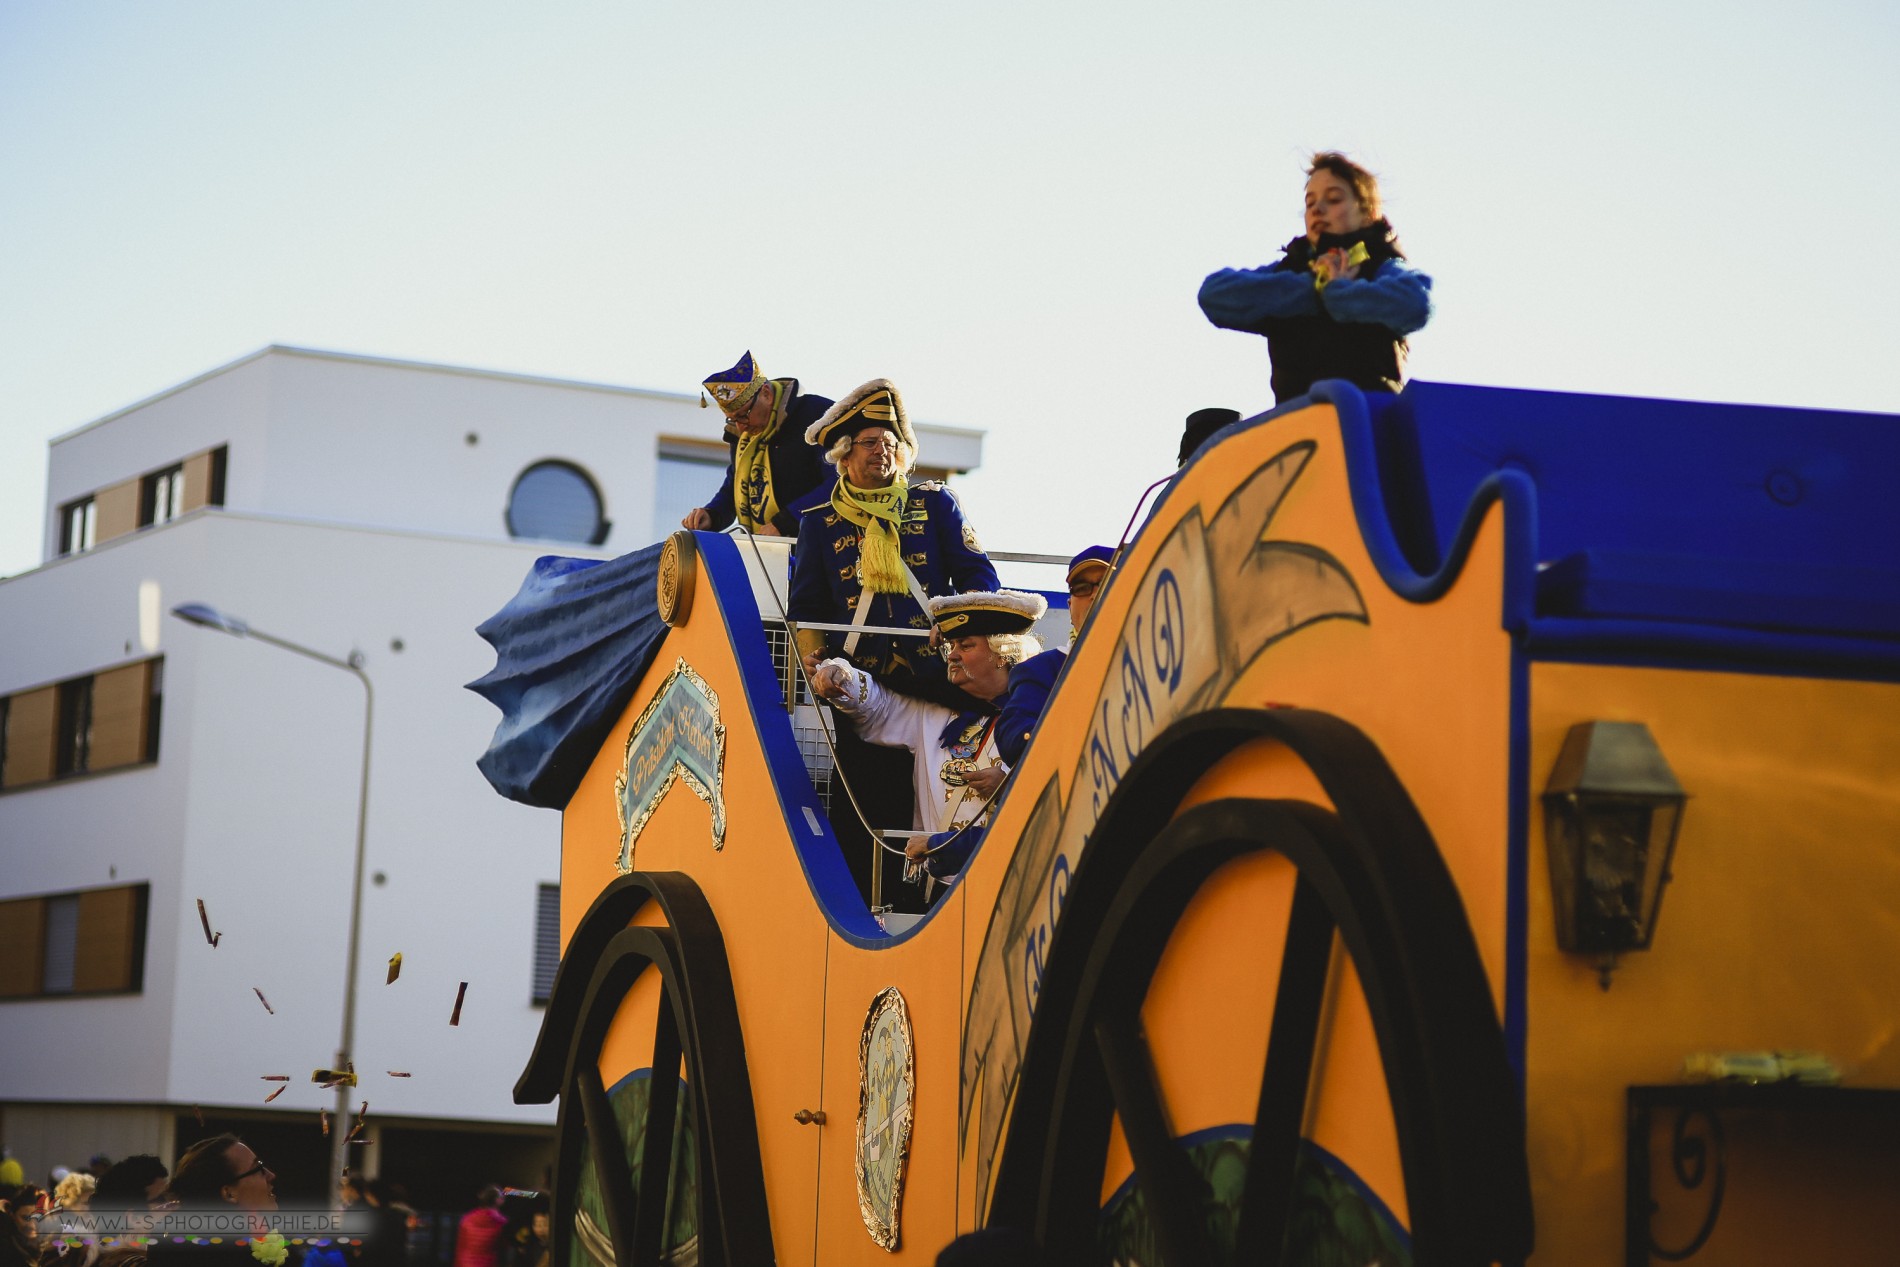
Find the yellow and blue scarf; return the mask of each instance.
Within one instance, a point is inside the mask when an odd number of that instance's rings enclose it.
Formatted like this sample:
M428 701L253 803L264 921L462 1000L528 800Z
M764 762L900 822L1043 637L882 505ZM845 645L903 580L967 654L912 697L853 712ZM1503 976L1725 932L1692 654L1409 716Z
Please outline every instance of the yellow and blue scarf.
M845 519L862 530L863 536L858 570L862 590L867 593L902 594L910 592L900 547L898 534L908 497L908 481L900 475L885 489L868 490L856 488L840 476L832 491L830 504Z
M775 396L771 419L757 434L739 434L734 460L734 494L735 510L739 523L750 533L773 531L772 524L780 509L773 486L768 444L776 435L785 418L790 396L790 384L785 380L774 380Z

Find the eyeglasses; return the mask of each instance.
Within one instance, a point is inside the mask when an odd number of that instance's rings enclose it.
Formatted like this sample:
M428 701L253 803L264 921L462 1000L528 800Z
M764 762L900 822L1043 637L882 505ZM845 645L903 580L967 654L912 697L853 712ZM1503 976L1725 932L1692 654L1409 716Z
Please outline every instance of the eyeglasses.
M1099 588L1100 581L1083 580L1070 583L1068 593L1071 598L1089 597L1093 596Z
M881 450L889 450L895 452L900 446L900 442L893 438L887 436L878 438L860 439L853 442L856 448L867 451Z
M254 1165L250 1168L232 1177L228 1182L234 1184L255 1174L267 1171L266 1163L260 1158L255 1158Z

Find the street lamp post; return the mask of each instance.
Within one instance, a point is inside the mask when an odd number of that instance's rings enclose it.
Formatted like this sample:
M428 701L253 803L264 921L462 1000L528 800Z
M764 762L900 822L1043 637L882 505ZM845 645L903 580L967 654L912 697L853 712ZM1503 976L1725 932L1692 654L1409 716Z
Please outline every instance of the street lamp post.
M348 659L340 659L251 627L247 622L202 603L186 603L172 608L172 614L181 620L236 636L254 639L352 673L365 690L364 732L348 933L343 1019L334 1069L341 1071L351 1069L358 976L368 795L369 791L373 705L373 689L360 652L352 651ZM331 1129L331 1159L328 1188L331 1205L339 1203L342 1176L348 1164L348 1139L352 1118L350 1085L344 1082L337 1087L337 1102Z

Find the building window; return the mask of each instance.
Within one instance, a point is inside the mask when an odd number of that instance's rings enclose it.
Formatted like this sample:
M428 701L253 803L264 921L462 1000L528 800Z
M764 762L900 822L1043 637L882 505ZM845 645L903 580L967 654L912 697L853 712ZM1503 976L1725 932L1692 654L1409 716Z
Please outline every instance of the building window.
M163 693L163 659L154 657L53 684L0 697L0 788L9 791L62 779L151 763L158 760Z
M142 477L140 485L140 501L139 526L144 527L170 522L182 513L185 482L183 465L178 465Z
M91 550L96 542L97 506L93 497L88 496L66 504L61 510L59 555L63 556Z
M44 927L41 984L41 994L71 994L74 989L78 945L79 899L76 894L44 898Z
M208 483L207 505L222 507L225 503L226 481L228 461L228 446L220 446L210 453L210 471Z
M142 991L149 885L140 884L0 901L0 1000Z
M592 479L577 466L564 461L549 460L534 464L522 471L509 495L506 516L507 529L512 537L540 539L599 545L605 541L612 524L604 518L602 497Z
M654 506L653 537L660 540L677 528L688 512L707 504L720 489L729 459L729 451L724 444L674 440L661 440L657 455Z
M532 977L532 1003L545 1004L550 999L560 955L559 884L542 884L537 887Z
M89 769L92 735L93 678L88 676L59 684L54 777L62 778L84 773Z

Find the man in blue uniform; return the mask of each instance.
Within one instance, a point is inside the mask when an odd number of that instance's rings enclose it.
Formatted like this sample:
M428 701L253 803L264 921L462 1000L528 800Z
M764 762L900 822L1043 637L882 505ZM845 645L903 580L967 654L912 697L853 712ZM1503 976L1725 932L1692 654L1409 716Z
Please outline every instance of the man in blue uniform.
M807 442L804 432L832 406L831 399L800 393L798 379L766 379L749 350L735 366L705 379L702 387L727 417L726 440L732 452L723 483L710 502L689 512L681 521L683 528L719 531L736 521L756 535L796 536L801 512L825 501L835 477L820 451Z
M998 590L998 577L950 490L938 481L908 482L916 451L914 435L895 387L881 378L858 388L831 408L806 434L840 473L828 502L806 512L800 527L789 609L791 620L928 631L931 623L921 604L929 598L960 592ZM968 697L946 682L944 663L930 639L854 631L800 632L801 654L828 648L878 677L885 687L961 709Z
M915 437L896 387L881 378L865 384L834 404L805 435L839 471L828 502L804 513L799 531L788 613L792 620L858 627L852 630L798 630L798 649L809 667L836 654L872 674L886 689L939 702L960 712L971 698L947 680L945 664L931 638L858 631L878 627L930 631L931 622L922 605L929 598L968 590L996 591L999 579L953 495L938 481L908 482L916 454ZM838 726L838 769L866 817L862 824L844 796L835 796L830 811L834 830L865 900L870 901L873 851L880 847L864 829L906 829L911 822L910 763L903 751L868 744L847 724ZM896 886L899 910L921 910L921 893L910 886Z

